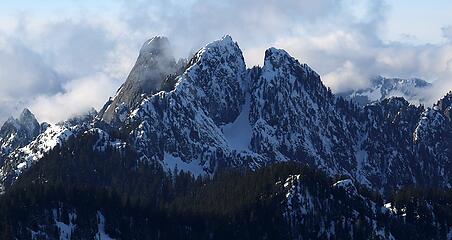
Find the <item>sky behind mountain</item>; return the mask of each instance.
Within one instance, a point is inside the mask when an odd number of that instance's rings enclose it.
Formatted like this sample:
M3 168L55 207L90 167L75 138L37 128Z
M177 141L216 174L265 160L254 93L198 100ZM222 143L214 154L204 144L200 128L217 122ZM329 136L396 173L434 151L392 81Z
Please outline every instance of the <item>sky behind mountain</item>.
M142 42L155 35L169 36L178 57L186 57L207 43L219 38L225 34L230 34L242 47L248 67L262 64L264 51L271 46L285 49L302 62L306 62L322 75L323 81L336 92L367 86L372 76L381 75L396 77L421 77L436 84L432 92L428 92L430 103L452 88L452 11L452 2L444 0L424 1L293 0L281 1L234 0L228 1L199 0L181 1L103 0L99 1L77 0L55 1L5 0L0 9L0 114L0 122L25 107L30 107L41 121L58 121L94 106L97 110L116 90L125 79L135 60Z

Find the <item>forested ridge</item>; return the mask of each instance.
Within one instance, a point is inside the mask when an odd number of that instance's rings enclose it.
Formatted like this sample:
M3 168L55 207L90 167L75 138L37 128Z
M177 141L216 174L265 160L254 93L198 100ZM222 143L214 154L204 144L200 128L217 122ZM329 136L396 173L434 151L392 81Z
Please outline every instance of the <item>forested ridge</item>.
M60 233L55 221L75 225L70 234L72 239L91 239L98 234L99 212L105 217L105 232L113 239L304 239L329 238L324 234L318 235L319 231L325 221L335 222L335 239L346 239L352 236L356 239L379 238L372 234L372 220L389 230L398 239L436 239L446 235L452 220L452 192L443 190L408 188L395 193L385 200L377 193L360 186L356 188L363 199L350 196L344 189L332 187L338 179L331 179L319 171L299 163L289 162L273 164L254 171L234 169L226 169L213 176L195 178L190 174L176 171L171 174L164 173L160 165L151 165L134 161L134 153L127 148L122 151L109 148L101 152L92 150L92 142L97 140L92 134L77 138L73 138L51 151L40 161L20 177L17 181L0 199L0 227L1 239L53 239L59 239ZM302 215L305 221L292 223L285 217L287 212L287 179L292 176L301 176L299 184L309 192L311 198L329 208ZM385 201L393 202L395 208L406 210L398 213L383 212L374 215L366 201L375 203L374 208L382 208ZM338 228L344 219L351 219L355 223ZM360 214L357 222L354 216L354 211ZM76 218L71 219L75 212Z

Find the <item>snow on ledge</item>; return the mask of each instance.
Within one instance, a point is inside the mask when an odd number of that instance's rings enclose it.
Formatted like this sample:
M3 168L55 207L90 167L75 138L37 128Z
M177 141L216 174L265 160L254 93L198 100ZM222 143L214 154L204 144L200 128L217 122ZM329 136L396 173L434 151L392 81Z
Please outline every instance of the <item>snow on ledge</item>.
M189 163L183 161L180 157L176 157L169 153L165 152L163 161L161 163L163 167L167 172L172 173L177 169L178 173L184 171L182 172L187 172L192 174L196 178L203 175L206 175L206 173L201 165L198 160L194 159Z

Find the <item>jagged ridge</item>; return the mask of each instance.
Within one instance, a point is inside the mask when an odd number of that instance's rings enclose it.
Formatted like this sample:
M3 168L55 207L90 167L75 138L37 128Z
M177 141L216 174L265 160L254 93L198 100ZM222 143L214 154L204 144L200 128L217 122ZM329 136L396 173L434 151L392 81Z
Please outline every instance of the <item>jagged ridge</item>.
M451 155L450 97L446 97L432 108L411 105L402 98L391 98L363 107L359 107L332 94L322 83L319 75L307 65L300 63L283 50L271 48L266 51L263 66L247 69L240 49L230 36L225 36L198 51L183 69L183 73L177 74L174 58L166 54L167 40L161 37L154 38L145 43L135 66L125 83L114 98L106 104L94 120L86 120L84 126L71 134L85 133L101 135L104 143L97 143L93 148L110 145L119 146L129 145L137 152L140 162L157 163L168 171L183 170L198 175L210 175L226 167L255 169L274 162L292 160L302 162L322 170L332 176L344 175L359 183L382 192L412 184L450 187ZM3 176L18 172L13 170L24 160L19 148L2 167ZM156 88L170 78L174 85L161 91ZM61 135L45 133L34 141L50 135L53 142ZM157 73L158 84L154 84L154 79L145 77ZM162 71L161 64L171 67L171 71ZM29 145L31 153L37 147ZM64 126L59 133L71 127Z

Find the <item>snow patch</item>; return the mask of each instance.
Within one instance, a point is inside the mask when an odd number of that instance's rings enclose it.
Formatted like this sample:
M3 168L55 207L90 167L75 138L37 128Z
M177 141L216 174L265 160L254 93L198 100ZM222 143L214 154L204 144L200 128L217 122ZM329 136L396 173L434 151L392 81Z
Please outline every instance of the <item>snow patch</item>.
M13 153L15 158L22 159L16 166L17 168L16 172L19 174L26 168L32 165L36 161L37 161L43 157L45 153L49 152L50 150L66 141L69 137L73 135L72 131L67 128L63 126L57 125L52 125L47 128L45 132L41 133L38 137L29 144Z
M98 128L94 128L87 131L98 135L98 139L94 145L92 150L96 150L101 152L105 151L108 147L118 150L124 149L126 145L126 143L118 139L114 138L113 138L106 132Z
M190 173L195 177L201 176L205 174L205 172L198 160L193 159L190 163L184 162L181 158L173 156L172 154L164 152L164 158L162 164L163 168L168 172L172 173L177 169L178 174L181 171Z
M241 112L234 122L222 126L222 130L225 137L229 145L233 148L237 150L249 150L249 145L251 141L252 133L252 128L250 124L249 116L250 112L250 97L248 93L245 98L245 102L243 106Z
M357 196L358 194L358 192L356 188L351 179L344 179L346 180L341 180L333 184L333 187L337 188L341 188L343 189L349 194L353 196Z
M59 232L59 239L62 240L70 240L71 238L71 236L75 229L76 225L74 223L77 217L78 216L74 213L69 213L69 224L65 224L64 222L58 221L57 212L59 210L55 209L53 211L53 215L55 223L55 225L57 228Z
M397 212L397 209L391 205L393 204L389 202L390 203L387 203L383 205L384 211L389 211L389 213L394 214L398 213Z
M98 230L94 239L97 240L115 240L109 236L105 231L105 218L102 214L102 213L98 211L97 214L98 226Z
M19 163L17 166L17 169L21 169L25 167L27 164L26 162L21 162L23 163Z

